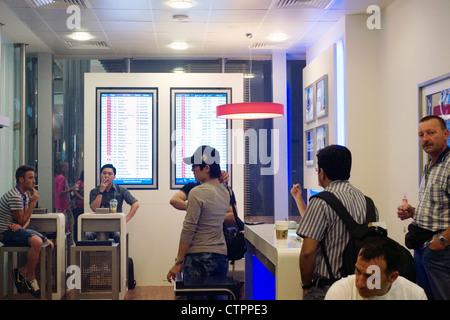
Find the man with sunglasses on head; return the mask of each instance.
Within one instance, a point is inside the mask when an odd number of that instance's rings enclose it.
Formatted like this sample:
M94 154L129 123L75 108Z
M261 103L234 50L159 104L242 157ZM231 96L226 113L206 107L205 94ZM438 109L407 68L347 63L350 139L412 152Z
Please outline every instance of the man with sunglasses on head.
M219 151L209 146L200 146L192 156L182 159L187 164L191 164L195 179L202 183L189 192L185 219L180 237L178 252L176 256L175 263L168 272L166 279L170 282L175 279L177 274L183 271L184 282L188 282L201 277L217 276L226 277L228 269L227 248L223 232L223 223L230 204L230 195L228 189L218 180L221 175Z

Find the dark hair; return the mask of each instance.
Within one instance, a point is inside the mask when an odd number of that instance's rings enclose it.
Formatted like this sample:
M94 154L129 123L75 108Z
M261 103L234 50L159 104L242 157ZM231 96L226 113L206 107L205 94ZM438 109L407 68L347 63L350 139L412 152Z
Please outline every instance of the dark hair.
M446 123L443 118L440 117L436 115L429 115L424 117L418 122L421 123L434 119L436 119L439 123L440 128L443 130L447 129Z
M27 172L32 171L34 172L35 171L34 167L27 165L20 165L16 171L15 175L16 179L16 183L19 183L19 178L24 178Z
M114 175L116 175L116 168L111 164L106 164L102 166L100 172L101 174L102 172L105 168L109 168L113 169Z
M377 258L383 258L386 262L386 274L388 275L393 272L398 270L399 264L399 260L400 254L396 243L391 239L387 237L383 237L373 237L367 240L367 241L360 250L359 255L363 260L368 261Z
M318 163L318 167L323 169L329 179L333 181L338 180L347 180L350 178L350 174L352 161L351 153L349 149L343 146L337 145L330 145L318 151L317 156Z
M216 163L208 164L206 162L202 161L202 162L199 166L200 170L203 170L206 166L207 164L210 168L210 178L219 178L221 175L221 171L220 164Z
M57 164L56 171L56 175L62 174L63 172L63 168L67 166L68 168L68 163L66 162L60 162Z

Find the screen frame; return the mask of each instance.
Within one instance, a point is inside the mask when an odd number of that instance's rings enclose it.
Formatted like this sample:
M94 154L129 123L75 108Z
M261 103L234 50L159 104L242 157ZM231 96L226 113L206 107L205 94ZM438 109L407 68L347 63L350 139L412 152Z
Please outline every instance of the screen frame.
M117 185L119 185L131 190L158 190L158 156L157 158L158 150L158 115L159 101L158 88L154 87L96 87L96 147L95 164L96 168L95 172L96 182L97 186L100 182L101 156L101 94L122 94L126 93L137 94L146 94L150 93L153 95L152 126L152 183L140 184L122 184L114 182ZM113 164L118 170L117 166Z
M176 166L172 158L172 151L175 150L177 139L173 137L176 126L176 118L175 114L176 100L176 94L221 94L226 93L226 104L232 103L232 87L216 87L212 88L204 87L171 87L170 90L170 158L170 190L180 190L186 183L181 184L176 182ZM232 168L231 163L232 150L231 139L232 137L228 134L229 130L227 129L232 129L232 124L231 120L226 120L226 127L227 155L228 163L224 165L220 162L221 170L228 171L230 179L227 184L231 185L231 172Z

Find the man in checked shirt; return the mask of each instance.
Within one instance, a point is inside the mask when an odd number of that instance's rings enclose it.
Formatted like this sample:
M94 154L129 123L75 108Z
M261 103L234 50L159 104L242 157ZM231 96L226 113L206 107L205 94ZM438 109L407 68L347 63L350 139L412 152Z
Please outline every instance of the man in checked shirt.
M431 158L425 166L422 176L419 193L419 205L415 208L408 204L399 206L397 214L401 220L412 218L412 225L428 230L431 234L430 238L426 240L421 248L415 249L414 256L417 272L417 284L423 287L429 299L444 300L450 300L450 171L450 147L446 144L450 134L443 119L437 116L426 116L420 120L418 133L420 142L423 149Z

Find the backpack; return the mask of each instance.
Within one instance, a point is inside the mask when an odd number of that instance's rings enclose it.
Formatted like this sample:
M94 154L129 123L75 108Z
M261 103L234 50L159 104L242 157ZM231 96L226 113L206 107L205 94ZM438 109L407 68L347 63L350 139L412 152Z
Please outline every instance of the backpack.
M324 191L313 196L324 200L335 210L339 217L343 220L350 235L350 239L343 252L343 263L340 269L343 278L354 273L355 265L359 251L366 241L372 237L387 237L387 230L378 226L370 226L369 223L376 221L375 207L373 201L369 197L365 196L367 209L366 220L363 224L358 224L352 217L339 199L331 192ZM392 239L390 239L396 246L399 253L400 259L398 270L400 275L413 282L416 280L416 273L414 260L409 250ZM337 280L333 275L331 267L325 248L324 241L321 241L320 244L331 280Z
M134 264L132 258L129 257L128 260L128 276L127 274L128 282L128 289L134 289L136 285L136 282L134 276Z
M233 210L235 221L235 226L230 227L223 224L223 231L227 246L227 257L231 264L234 264L235 261L243 258L247 249L244 234L243 232L244 228L244 224L237 214L235 206L236 204L234 193L231 188L227 187L230 194L230 204Z

